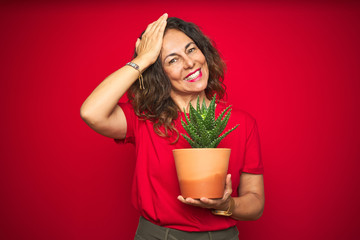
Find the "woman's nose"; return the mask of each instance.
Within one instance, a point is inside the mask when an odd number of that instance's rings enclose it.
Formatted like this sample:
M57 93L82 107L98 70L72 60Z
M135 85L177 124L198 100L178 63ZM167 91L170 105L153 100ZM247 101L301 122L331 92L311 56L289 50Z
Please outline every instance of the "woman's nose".
M195 64L194 60L190 57L186 56L184 59L184 68L193 68Z

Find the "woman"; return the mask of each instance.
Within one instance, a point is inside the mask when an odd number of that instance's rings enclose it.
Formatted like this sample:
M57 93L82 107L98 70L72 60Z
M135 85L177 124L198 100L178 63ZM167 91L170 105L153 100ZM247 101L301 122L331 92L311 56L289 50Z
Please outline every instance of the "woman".
M190 102L194 106L199 95L208 105L215 92L219 99L223 98L225 91L222 82L225 66L218 53L209 40L195 25L176 18L169 18L165 13L156 21L150 24L136 43L135 55L132 61L109 76L94 90L81 107L81 116L92 129L105 136L116 139L118 143L130 142L135 144L137 161L133 186L133 204L140 211L141 217L135 239L238 239L238 232L235 226L238 220L257 220L262 214L264 205L263 172L257 128L255 120L243 111L233 109L229 124L240 123L238 130L225 138L218 146L232 148L226 185L222 199L185 199L180 195L174 162L171 150L177 148L187 148L191 146L178 134L185 132L179 121L183 115L181 108L188 110ZM117 103L124 93L128 92L129 103ZM217 107L218 112L227 106L218 100Z

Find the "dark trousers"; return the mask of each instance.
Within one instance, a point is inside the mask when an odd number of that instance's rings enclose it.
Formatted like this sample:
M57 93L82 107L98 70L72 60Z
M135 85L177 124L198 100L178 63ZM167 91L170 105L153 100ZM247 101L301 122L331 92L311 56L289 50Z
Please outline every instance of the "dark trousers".
M152 223L142 217L140 217L138 228L134 239L137 240L238 240L238 231L236 226L224 230L205 232L189 232L177 230L159 226Z

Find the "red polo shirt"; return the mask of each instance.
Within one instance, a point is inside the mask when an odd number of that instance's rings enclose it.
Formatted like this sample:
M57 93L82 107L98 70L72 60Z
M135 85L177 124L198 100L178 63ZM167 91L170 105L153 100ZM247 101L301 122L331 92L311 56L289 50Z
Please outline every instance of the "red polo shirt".
M126 138L122 140L116 140L117 143L130 143L135 145L136 151L136 164L132 190L132 201L135 207L143 217L155 224L166 227L186 231L212 231L224 229L234 226L237 222L230 217L216 216L212 214L210 210L187 205L180 202L177 198L180 194L180 191L172 150L180 148L190 148L189 144L181 135L178 142L172 146L168 140L159 136L154 132L152 122L138 119L130 103L119 103L125 114L127 122L127 129ZM250 115L243 111L233 108L229 122L225 131L239 124L239 127L228 135L218 146L218 148L232 148L228 173L231 173L232 177L233 197L237 197L241 172L257 174L263 174L263 165L261 159L259 136L257 126L255 120ZM185 133L179 116L174 122L176 127L180 133ZM219 103L216 109L216 116L218 116L227 105ZM181 113L182 119L185 115Z

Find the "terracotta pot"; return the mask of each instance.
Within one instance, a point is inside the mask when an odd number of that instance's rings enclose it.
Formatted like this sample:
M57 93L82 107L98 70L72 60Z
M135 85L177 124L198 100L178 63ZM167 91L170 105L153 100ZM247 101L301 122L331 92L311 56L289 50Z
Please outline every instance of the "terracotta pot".
M196 199L203 197L212 198L222 198L224 190L229 160L231 149L225 148L191 148L187 149L175 149L173 152L181 193L184 198L189 197Z

